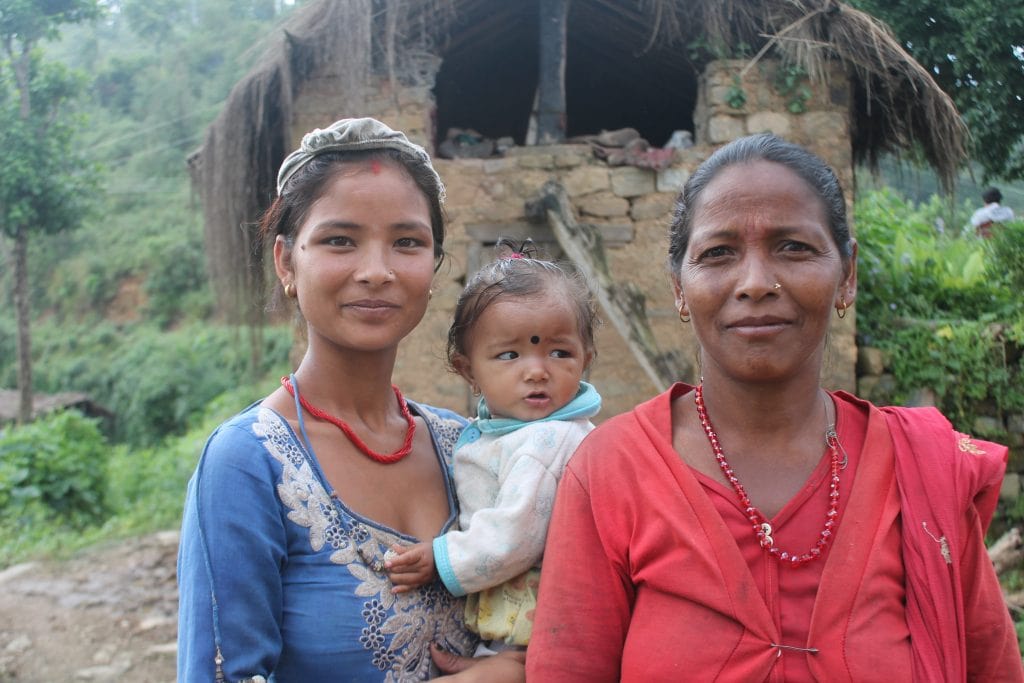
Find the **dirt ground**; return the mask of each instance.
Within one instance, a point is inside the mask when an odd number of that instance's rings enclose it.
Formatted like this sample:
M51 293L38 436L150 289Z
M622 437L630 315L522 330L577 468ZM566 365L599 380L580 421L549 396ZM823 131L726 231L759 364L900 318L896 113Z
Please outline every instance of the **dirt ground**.
M0 571L0 683L36 683L137 681L147 683L172 683L175 677L177 591L175 581L175 563L178 541L178 532L168 531L91 549L68 561L25 563Z

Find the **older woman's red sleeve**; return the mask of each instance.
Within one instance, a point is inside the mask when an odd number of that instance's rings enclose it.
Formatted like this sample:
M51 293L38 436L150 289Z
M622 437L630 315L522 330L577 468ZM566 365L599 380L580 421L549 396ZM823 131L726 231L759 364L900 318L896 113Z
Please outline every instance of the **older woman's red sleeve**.
M544 555L535 621L527 656L527 676L530 681L587 682L618 681L624 641L629 627L633 590L621 564L607 548L609 534L615 535L616 529L597 529L593 499L585 481L569 466L560 482ZM602 497L603 505L615 505Z

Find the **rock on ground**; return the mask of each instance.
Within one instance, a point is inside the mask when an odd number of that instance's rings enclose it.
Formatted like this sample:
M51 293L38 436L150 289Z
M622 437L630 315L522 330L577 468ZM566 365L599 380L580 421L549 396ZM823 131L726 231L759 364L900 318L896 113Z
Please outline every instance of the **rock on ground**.
M32 562L0 570L0 683L39 683L87 681L102 683L131 680L149 683L170 683L175 680L176 600L175 563L178 541L178 532L164 532L92 548L65 562Z

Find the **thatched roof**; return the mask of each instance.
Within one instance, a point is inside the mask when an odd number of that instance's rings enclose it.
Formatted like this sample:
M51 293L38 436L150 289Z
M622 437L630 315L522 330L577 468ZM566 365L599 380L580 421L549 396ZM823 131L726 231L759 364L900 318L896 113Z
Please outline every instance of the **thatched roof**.
M341 92L352 93L353 111L338 111L338 116L361 115L362 87L381 75L398 83L423 82L423 63L456 57L481 46L507 63L536 48L528 36L537 24L537 1L524 0L314 0L300 8L273 39L263 58L233 90L221 114L208 130L203 146L190 160L194 180L202 197L212 278L221 303L225 292L235 292L238 305L261 298L263 270L249 226L272 199L276 169L288 151L293 97L318 64L343 64ZM966 130L951 100L879 21L836 0L572 0L569 21L577 36L571 47L578 62L620 74L629 68L623 56L643 56L679 73L680 80L692 80L702 61L715 56L739 57L736 46L746 45L752 63L767 55L804 68L813 80L826 78L825 61L842 63L853 86L851 129L854 160L873 164L882 153L912 150L930 163L948 187L965 155ZM640 83L649 78L640 68L627 76ZM662 81L650 83L653 91L671 89ZM698 40L707 48L699 55L690 48Z

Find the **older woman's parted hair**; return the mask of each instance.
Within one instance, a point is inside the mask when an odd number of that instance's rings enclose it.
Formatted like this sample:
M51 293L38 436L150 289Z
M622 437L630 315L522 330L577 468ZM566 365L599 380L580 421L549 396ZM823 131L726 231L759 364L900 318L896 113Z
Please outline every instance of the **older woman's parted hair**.
M845 197L836 174L823 160L800 146L786 141L772 134L758 134L737 139L714 152L690 177L678 197L669 233L669 265L672 273L678 273L691 236L693 215L701 194L714 178L724 169L734 165L762 161L777 163L790 169L807 183L820 198L826 211L831 235L844 260L852 256L851 238L847 219Z

